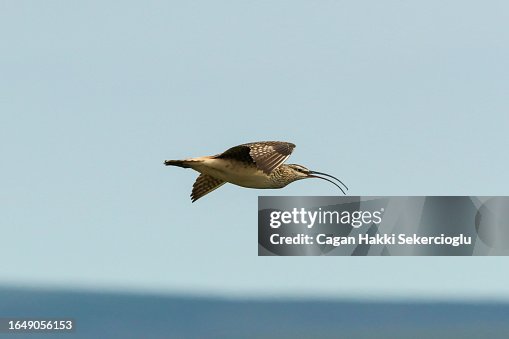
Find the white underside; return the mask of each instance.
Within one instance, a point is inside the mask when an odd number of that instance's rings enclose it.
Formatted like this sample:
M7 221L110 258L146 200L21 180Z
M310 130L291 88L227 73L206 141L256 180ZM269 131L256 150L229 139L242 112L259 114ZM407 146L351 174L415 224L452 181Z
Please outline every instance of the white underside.
M189 164L193 169L201 173L206 174L225 181L240 186L250 188L273 188L273 185L266 174L254 166L246 166L242 163L238 162L227 161L222 159L217 159L205 157L201 158L187 159L192 160Z

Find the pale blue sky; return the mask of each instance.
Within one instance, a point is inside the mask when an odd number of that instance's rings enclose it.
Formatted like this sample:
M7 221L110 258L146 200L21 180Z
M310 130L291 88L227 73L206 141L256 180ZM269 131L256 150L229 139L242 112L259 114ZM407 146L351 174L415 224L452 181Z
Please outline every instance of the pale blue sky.
M508 258L400 258L304 257L278 258L257 256L257 195L332 195L338 192L326 181L300 181L280 191L245 190L228 184L192 205L188 196L196 173L162 166L163 159L215 154L240 143L261 140L285 140L298 145L290 161L336 175L349 185L351 195L508 195L509 5L506 1L437 1L415 2L391 1L80 1L0 1L0 140L2 152L0 203L2 245L0 249L0 284L14 285L252 296L284 295L288 296L454 298L509 298Z

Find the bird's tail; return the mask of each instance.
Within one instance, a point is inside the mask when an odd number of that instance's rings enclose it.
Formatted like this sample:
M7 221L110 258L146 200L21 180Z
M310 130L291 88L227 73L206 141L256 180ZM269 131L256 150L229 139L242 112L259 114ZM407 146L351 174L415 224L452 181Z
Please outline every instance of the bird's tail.
M205 157L190 158L183 160L167 160L163 163L167 166L175 166L185 168L195 168L195 166L203 162L214 158L214 156L203 156Z
M184 160L165 160L164 163L167 166L176 166L184 168L190 168L188 161Z

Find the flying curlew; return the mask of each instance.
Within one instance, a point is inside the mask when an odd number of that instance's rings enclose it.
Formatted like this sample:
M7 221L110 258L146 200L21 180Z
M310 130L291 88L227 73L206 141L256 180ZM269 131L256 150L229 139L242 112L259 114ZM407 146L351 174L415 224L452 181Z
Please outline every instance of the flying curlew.
M295 181L308 178L319 178L330 182L335 185L345 194L344 190L337 184L331 180L316 175L322 175L335 179L348 190L345 184L333 176L325 173L312 171L303 166L295 164L283 164L291 154L296 145L286 142L266 141L249 143L233 147L218 155L193 158L182 160L167 160L163 163L167 166L176 166L184 168L191 168L201 173L194 184L191 196L193 202L223 185L227 182L247 188L270 189L282 188Z

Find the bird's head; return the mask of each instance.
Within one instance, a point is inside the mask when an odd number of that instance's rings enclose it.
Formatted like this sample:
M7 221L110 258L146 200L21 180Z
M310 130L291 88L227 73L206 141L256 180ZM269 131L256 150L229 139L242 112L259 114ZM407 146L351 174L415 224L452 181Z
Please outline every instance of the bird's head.
M317 175L327 176L336 180L348 190L348 188L342 181L331 175L322 172L312 171L305 167L301 165L295 164L288 164L284 165L286 170L290 172L290 176L295 179L291 181L294 181L304 179L313 178L317 178L322 179L328 181L336 186L346 195L345 191L338 184L333 181L323 177Z

